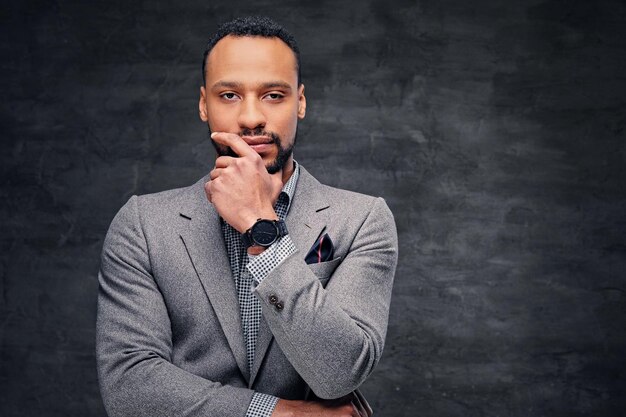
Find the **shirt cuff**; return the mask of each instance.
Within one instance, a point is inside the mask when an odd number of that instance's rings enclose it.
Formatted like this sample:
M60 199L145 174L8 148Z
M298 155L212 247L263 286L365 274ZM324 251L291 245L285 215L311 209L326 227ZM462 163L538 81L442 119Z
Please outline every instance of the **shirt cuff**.
M297 251L297 250L289 235L285 235L276 242L264 250L261 254L254 256L249 256L249 261L247 265L248 270L258 285L268 276L270 272L289 256Z
M279 399L277 397L267 394L256 392L253 395L251 402L246 413L246 417L270 417Z

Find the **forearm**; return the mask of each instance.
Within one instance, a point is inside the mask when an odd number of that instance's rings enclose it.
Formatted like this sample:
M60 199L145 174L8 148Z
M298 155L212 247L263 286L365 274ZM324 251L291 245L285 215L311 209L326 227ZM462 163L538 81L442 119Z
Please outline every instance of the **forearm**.
M300 268L301 273L282 277L275 280L268 279L258 287L258 292L262 300L264 316L283 352L296 370L320 398L335 398L340 397L356 389L370 373L382 354L384 335L379 328L372 328L349 315L338 300L324 290L316 277L308 275L304 269ZM290 264L297 261L288 259L276 272L290 269ZM278 301L282 306L281 311L270 301L270 297L277 294ZM297 281L297 287L286 288L292 282Z
M100 275L96 346L99 379L102 397L109 416L191 416L205 417L226 415L244 417L254 392L246 388L229 386L197 376L180 368L172 363L172 339L169 320L158 289L151 285L151 278L127 271L125 277L134 283L115 278L109 274L117 269L110 262L106 262ZM145 284L139 284L141 276Z
M109 416L235 416L244 417L254 392L244 387L230 386L195 375L174 365L172 323L162 294L155 280L146 241L138 214L137 198L133 197L120 211L112 223L104 243L99 281L98 312L96 331L96 354L101 392Z
M283 352L300 375L320 398L338 398L356 389L372 371L381 357L385 338L393 277L397 258L397 243L393 218L383 202L380 207L374 207L377 222L365 221L351 248L333 274L325 290L318 278L304 262L302 254L298 252L288 257L269 274L256 288L257 295L261 301L264 316Z
M102 397L109 417L138 416L169 416L204 417L229 415L244 417L254 391L243 388L234 387L207 380L187 372L160 358L137 354L129 356L124 363L119 363L114 366L107 366L101 358L100 382Z
M307 401L291 400L279 400L271 417L317 417L321 416L328 417L367 417L371 416L371 409L370 412L354 403L352 394L344 397L333 400Z

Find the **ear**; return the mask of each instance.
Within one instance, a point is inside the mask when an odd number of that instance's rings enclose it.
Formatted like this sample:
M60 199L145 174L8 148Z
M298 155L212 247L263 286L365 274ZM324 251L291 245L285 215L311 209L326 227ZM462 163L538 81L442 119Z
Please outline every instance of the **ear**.
M304 94L304 84L301 84L298 89L298 113L297 115L299 119L303 119L305 117L306 111L306 98Z
M206 123L208 120L207 103L206 90L204 86L200 87L199 109L199 115L201 120Z

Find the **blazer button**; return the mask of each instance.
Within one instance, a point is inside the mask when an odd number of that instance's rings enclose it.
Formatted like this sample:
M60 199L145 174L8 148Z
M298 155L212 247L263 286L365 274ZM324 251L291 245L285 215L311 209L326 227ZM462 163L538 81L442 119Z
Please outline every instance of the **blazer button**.
M273 305L277 303L278 299L276 295L270 295L269 298L269 303Z
M278 302L275 304L275 308L279 311L281 311L284 307L284 306L282 302Z

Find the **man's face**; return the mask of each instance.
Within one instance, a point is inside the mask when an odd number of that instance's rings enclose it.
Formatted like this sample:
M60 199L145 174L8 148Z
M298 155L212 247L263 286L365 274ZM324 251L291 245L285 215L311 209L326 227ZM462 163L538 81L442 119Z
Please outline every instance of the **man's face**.
M282 169L285 164L292 161L291 153L295 140L298 120L305 116L306 102L303 85L298 86L296 61L293 51L279 38L250 37L237 37L229 35L221 39L214 47L209 54L206 67L206 84L202 87L199 104L200 116L212 132L225 132L238 134L261 156L269 173L275 173ZM231 149L213 142L218 155L233 155Z

